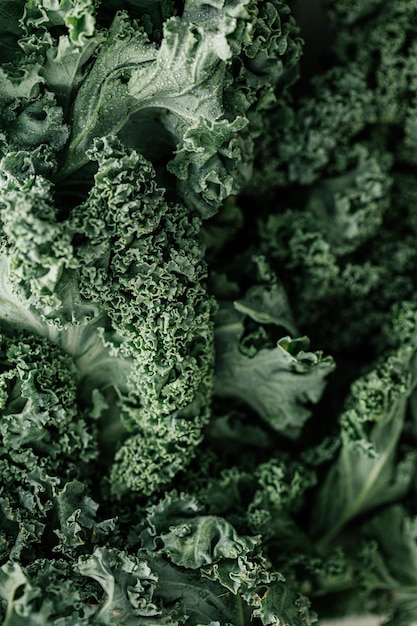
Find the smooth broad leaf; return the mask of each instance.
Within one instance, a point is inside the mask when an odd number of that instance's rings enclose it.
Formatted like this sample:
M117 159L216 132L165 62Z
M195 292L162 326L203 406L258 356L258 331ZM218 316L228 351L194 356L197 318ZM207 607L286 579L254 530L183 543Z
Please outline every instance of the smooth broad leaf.
M14 35L18 35L21 34L21 29L19 22L23 10L24 0L0 0L0 35L3 37L5 33L10 33Z
M182 610L182 614L188 618L186 622L187 626L208 626L214 622L226 626L244 626L249 623L251 611L241 597L230 592L218 583L201 576L200 570L186 570L169 563L164 557L148 554L147 558L153 570L157 573L159 586L157 592L165 605L169 606L175 603L180 603Z
M282 339L274 349L260 349L254 357L248 357L240 351L239 343L244 331L243 316L231 307L223 307L218 318L215 334L216 358L215 392L218 397L239 399L249 406L277 432L294 439L298 437L304 424L312 412L310 406L318 402L324 390L327 376L334 368L333 358L322 358L321 353L304 352L303 348L309 343L304 339L298 340Z
M42 75L48 87L53 90L63 107L67 107L73 92L77 89L83 78L83 68L103 39L99 35L84 42L82 48L77 46L67 38L61 38L56 48L49 48L47 54L47 59L45 63Z
M244 297L234 303L236 310L248 316L256 322L263 324L271 324L283 327L292 334L296 334L296 328L293 320L285 290L276 281L269 285L256 285L248 290Z
M27 303L23 298L19 298L14 285L10 277L10 261L6 255L2 254L0 256L0 318L3 324L16 326L40 335L47 334L46 325L41 319L39 314L31 307Z
M217 571L210 581L202 571L202 578L198 570L185 570L170 564L158 555L148 555L148 559L154 571L158 572L159 582L159 589L165 604L179 600L188 619L186 625L195 626L210 624L216 619L221 624L237 626L244 626L257 617L264 626L309 626L317 621L314 613L309 612L309 603L305 597L295 592L280 578L275 579L266 577L264 582L258 580L258 585L233 594L222 586L222 571Z
M214 622L229 626L245 626L250 623L253 618L258 618L264 626L309 626L316 622L315 614L308 611L309 604L306 598L295 592L280 579L274 582L269 580L255 588L251 587L244 593L232 593L216 582L209 580L205 577L201 578L196 570L183 570L170 564L159 556L153 556L151 561L152 567L159 575L159 588L165 603L176 601L180 601L184 612L188 617L187 626L193 626L210 625Z
M2 600L6 601L8 606L7 611L7 616L12 610L12 605L14 597L20 587L22 587L28 581L20 565L16 562L9 561L3 565L0 570L0 596Z
M0 101L3 107L8 106L12 103L20 98L26 98L31 99L37 96L40 90L40 86L44 83L44 78L40 75L41 65L38 63L33 63L25 67L19 68L19 72L16 77L13 73L13 69L7 66L7 69L0 68Z

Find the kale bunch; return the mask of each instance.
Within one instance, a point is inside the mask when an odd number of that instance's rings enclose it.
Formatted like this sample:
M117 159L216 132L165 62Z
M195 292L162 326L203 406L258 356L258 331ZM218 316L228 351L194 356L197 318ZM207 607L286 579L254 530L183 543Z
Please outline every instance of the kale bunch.
M202 626L308 626L323 618L373 612L392 626L410 626L417 621L416 393L417 371L416 229L417 3L413 0L383 1L197 0L0 0L0 619L3 625Z

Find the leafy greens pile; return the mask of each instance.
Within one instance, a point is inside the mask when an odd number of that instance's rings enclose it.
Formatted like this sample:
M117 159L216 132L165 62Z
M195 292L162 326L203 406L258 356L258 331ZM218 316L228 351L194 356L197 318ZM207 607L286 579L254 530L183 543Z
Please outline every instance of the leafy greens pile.
M0 617L3 625L202 626L309 626L319 618L361 613L381 614L393 626L410 626L417 621L417 306L415 269L417 265L417 0L321 0L317 37L327 42L317 63L308 63L317 42L303 39L303 3L269 0L0 0Z

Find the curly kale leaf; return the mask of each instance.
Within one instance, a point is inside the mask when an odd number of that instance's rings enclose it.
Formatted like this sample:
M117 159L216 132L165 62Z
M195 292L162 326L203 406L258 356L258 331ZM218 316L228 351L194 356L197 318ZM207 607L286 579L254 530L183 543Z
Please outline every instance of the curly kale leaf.
M135 539L139 549L135 552L112 545L111 539L106 545L91 546L75 559L35 559L26 567L8 560L0 570L0 609L4 610L5 624L14 625L22 614L32 623L46 621L71 625L98 624L113 626L115 620L126 625L185 624L192 626L211 626L222 624L242 626L256 616L264 626L309 626L316 621L307 601L282 575L272 569L260 550L259 537L240 536L230 523L218 517L204 514L202 507L189 495L172 493L148 510L146 517L141 520L142 534ZM61 508L64 519L76 504L79 508L67 519L67 529L75 528L74 521L79 521L81 530L89 532L94 518L94 503L85 498L78 485L74 485L65 495ZM79 528L70 543L79 536Z
M385 136L390 126L394 128L403 125L410 107L415 108L416 78L415 42L416 32L415 20L417 9L414 3L402 0L392 5L380 3L378 10L371 6L377 4L376 0L369 0L361 5L364 15L350 16L350 21L359 18L360 27L342 27L334 43L334 54L341 66L352 61L360 68L367 83L372 89L378 128L383 130L382 136ZM335 17L338 11L342 14L351 11L351 3L341 3L328 0L330 16Z
M137 557L113 548L97 548L92 555L80 558L75 569L83 576L94 580L102 587L103 596L101 600L99 609L94 615L94 622L111 626L116 619L127 626L150 626L156 624L170 624L174 626L184 622L187 618L176 602L166 608L161 604L158 587L158 576L151 568L143 557Z
M241 341L244 330L244 316L232 307L225 307L219 311L215 333L217 363L215 381L215 395L224 398L235 398L242 401L253 410L275 430L290 438L297 438L305 422L311 415L309 404L317 403L322 395L327 377L334 368L333 360L329 357L323 358L321 353L314 353L306 351L308 344L306 338L296 339L282 338L274 348L264 347L249 354L245 353Z
M411 454L401 455L399 442L404 426L408 401L416 383L413 361L413 348L405 345L381 361L379 365L353 383L344 411L341 416L341 450L329 470L316 496L312 519L312 534L318 538L318 546L323 550L349 522L363 513L383 504L398 500L406 494L409 489L415 468L415 457Z
M413 252L407 241L400 252L396 243L401 227L392 208L397 203L406 209L407 189L392 172L392 155L369 145L355 142L351 147L348 161L341 160L340 171L331 176L325 175L298 201L290 204L291 208L272 211L259 221L262 251L282 280L291 302L295 319L308 335L330 350L350 350L366 341L376 341L379 330L393 302L412 293L411 258Z
M0 371L0 463L2 482L0 489L0 504L3 514L0 524L0 540L2 557L9 554L13 558L17 558L32 545L41 542L52 511L56 509L58 494L68 480L87 479L90 472L89 467L98 456L96 424L77 404L77 371L72 358L45 338L16 335L11 338L3 335L0 347L1 362Z
M363 574L363 587L372 598L378 607L380 613L385 615L386 619L383 623L387 626L411 626L415 621L417 608L416 595L417 579L416 575L417 555L416 530L416 518L408 513L407 509L398 504L387 508L375 515L371 520L364 524L363 535L369 540L362 552Z
M330 169L331 173L350 159L351 143L367 125L375 120L373 93L368 84L361 68L352 64L347 68L341 65L333 67L325 73L317 75L312 79L310 89L300 100L296 107L283 99L266 119L267 130L256 146L257 153L256 166L260 172L255 171L256 181L266 193L277 187L304 186L311 185Z
M3 601L2 614L4 626L16 626L23 623L33 626L37 624L65 624L65 626L86 626L93 623L94 615L97 611L100 594L99 587L93 580L89 580L78 574L73 563L60 559L40 558L33 561L29 566L23 567L17 562L8 562L0 568L0 597Z
M186 464L201 439L202 428L208 421L213 369L212 328L213 303L204 286L206 271L199 235L200 219L192 216L184 206L167 204L162 190L157 187L153 167L136 152L123 149L116 141L97 141L90 157L98 161L99 167L94 184L86 203L72 210L71 229L77 243L75 251L81 296L105 312L117 334L113 352L132 363L127 382L128 394L122 402L121 417L125 424L127 439L118 452L112 475L113 492L119 494L130 488L148 492L170 479Z
M352 25L356 22L377 12L382 4L382 0L368 0L364 1L360 0L355 0L352 2L335 2L335 0L325 0L326 13L333 22L341 26Z
M145 158L114 140L98 140L88 156L99 163L95 183L83 204L74 207L65 220L54 202L53 185L40 173L27 153L12 153L3 159L3 195L0 204L0 217L3 223L3 248L4 288L1 316L10 326L19 324L51 339L72 355L80 373L80 387L90 391L80 393L91 404L99 391L104 389L109 402L103 442L113 438L124 428L126 441L119 450L113 476L114 494L132 488L149 492L168 481L188 462L201 438L203 426L208 422L213 370L212 317L214 305L205 288L206 268L200 235L201 221L182 205L167 203L162 189L157 187L154 169Z
M308 601L294 590L281 574L272 570L269 563L262 554L259 543L260 537L240 536L230 523L220 517L204 514L204 510L195 499L185 494L175 494L168 495L148 511L148 525L143 532L143 552L160 576L162 596L171 599L182 599L184 613L190 616L190 624L207 624L214 619L220 623L244 624L251 617L258 617L265 626L284 623L290 626L313 623L315 619L308 609Z
M290 67L297 64L300 45L296 36L296 28L289 13L278 4L268 3L272 23L267 25L264 9L258 9L255 2L221 3L208 7L201 2L186 2L182 17L174 16L165 21L160 46L149 40L142 23L129 20L126 13L120 12L116 15L107 37L88 76L81 86L75 101L72 116L72 134L63 166L58 174L59 181L88 163L86 154L95 137L118 133L126 126L126 137L135 136L140 150L140 114L148 112L166 132L175 148L175 155L166 167L179 180L178 192L183 201L192 208L197 208L204 217L212 215L227 196L237 193L241 183L250 173L252 157L252 141L247 130L248 122L247 111L265 107L268 100L273 102L272 67L280 77L286 70L277 71L282 56ZM254 128L262 123L259 115ZM257 36L251 40L252 30Z
M85 75L85 68L88 61L103 38L100 32L96 31L95 24L95 3L90 0L69 0L65 2L50 3L44 0L33 2L29 0L25 5L25 10L20 22L24 34L19 41L20 46L26 54L41 62L42 66L40 73L45 84L55 95L57 100L67 113L70 107L71 101Z
M22 5L16 32L20 35L12 63L3 63L0 73L2 111L0 117L0 124L5 133L10 149L31 149L45 143L51 146L55 152L60 150L66 142L69 134L67 126L63 122L63 115L68 113L72 98L83 77L84 66L101 40L101 36L94 33L94 6L90 0L71 0L67 2L50 3L46 2L27 2ZM6 12L8 3L4 3Z
M25 151L9 153L2 161L0 212L0 218L2 225L2 251L4 258L3 266L7 271L8 279L16 296L25 302L25 307L39 310L40 316L46 319L65 318L67 314L70 322L81 318L94 316L94 312L89 314L77 300L77 290L71 278L71 270L74 266L71 234L58 220L58 212L54 204L53 185L42 175L36 171L37 161ZM58 311L64 307L62 300L66 301L66 312Z

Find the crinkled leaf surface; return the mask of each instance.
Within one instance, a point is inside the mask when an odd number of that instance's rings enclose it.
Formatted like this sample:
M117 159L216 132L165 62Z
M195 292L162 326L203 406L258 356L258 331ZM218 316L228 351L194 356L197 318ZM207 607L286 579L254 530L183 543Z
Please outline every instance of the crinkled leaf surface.
M289 339L282 339L276 348L259 350L252 358L246 355L239 349L239 342L244 330L242 315L230 308L222 311L218 317L215 335L217 360L215 383L215 393L220 397L240 399L249 406L275 430L291 438L295 438L299 435L304 424L311 414L310 404L318 403L326 383L326 378L335 366L330 357L324 358L318 353L305 352L296 348L305 344Z

